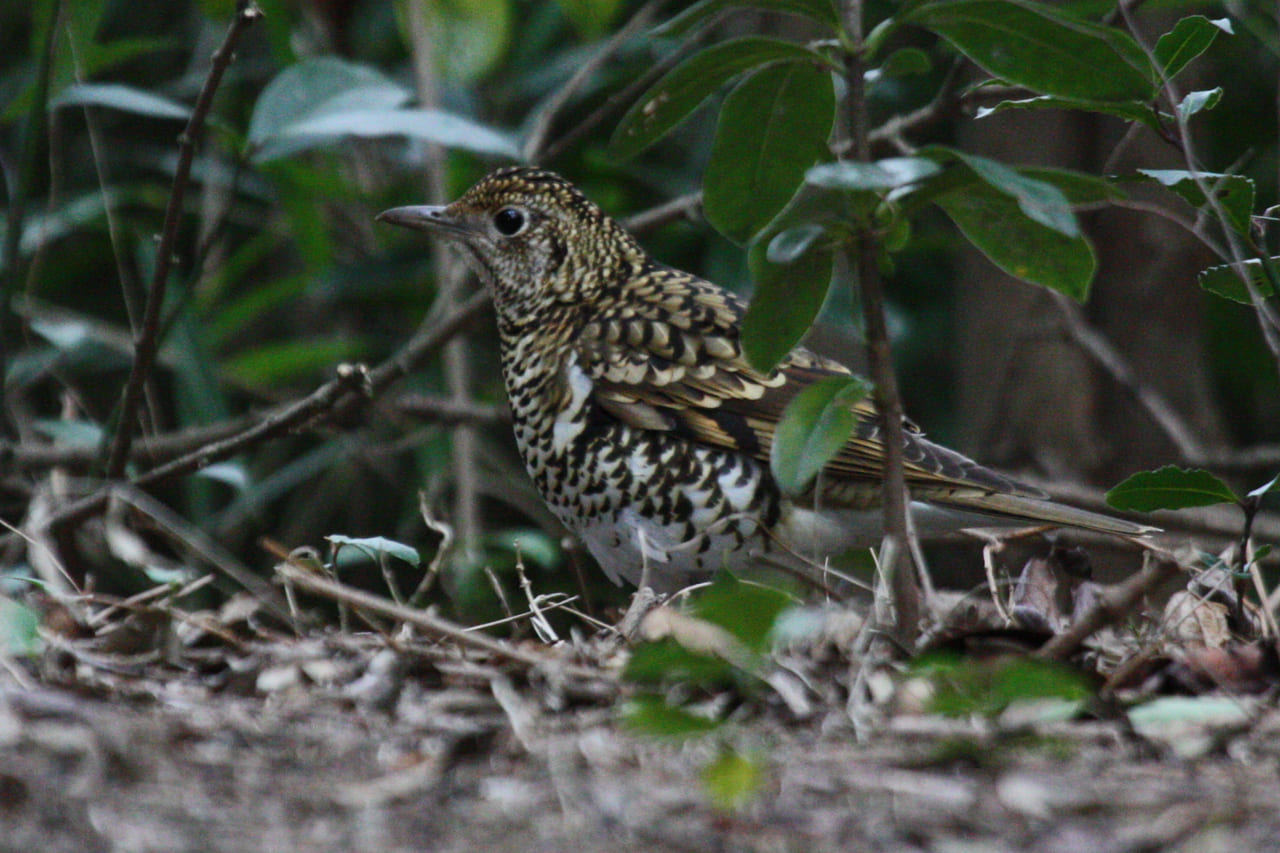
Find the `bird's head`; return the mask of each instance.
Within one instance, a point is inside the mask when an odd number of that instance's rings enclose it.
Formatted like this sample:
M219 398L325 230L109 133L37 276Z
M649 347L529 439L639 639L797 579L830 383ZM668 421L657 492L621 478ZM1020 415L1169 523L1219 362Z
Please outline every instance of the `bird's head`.
M461 245L472 266L492 289L502 321L519 326L545 318L549 310L559 306L588 303L605 289L627 279L644 261L644 254L632 237L566 180L553 173L525 166L495 170L450 205L397 207L379 214L377 220L440 235Z

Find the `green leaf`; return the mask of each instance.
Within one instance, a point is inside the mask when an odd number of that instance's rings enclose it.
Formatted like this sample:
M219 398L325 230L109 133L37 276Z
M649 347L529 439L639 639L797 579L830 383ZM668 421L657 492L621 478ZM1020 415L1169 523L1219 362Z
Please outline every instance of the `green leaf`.
M1028 218L1067 237L1073 238L1079 236L1079 228L1070 204L1065 195L1054 185L1032 177L997 161L942 146L935 146L928 150L941 158L953 157L969 167L973 174L994 189L1014 199L1022 213Z
M890 77L901 77L925 74L932 70L932 62L926 52L918 48L908 47L895 50L878 69L881 74Z
M763 784L763 770L758 762L730 748L723 748L715 760L703 770L702 779L712 804L721 810L736 811L749 804L761 791Z
M224 374L243 386L261 388L295 380L305 374L325 369L340 361L358 356L365 348L359 341L343 336L322 339L286 340L268 343L237 354L226 361L223 366Z
M1154 51L1156 61L1166 79L1172 79L1188 64L1207 50L1221 31L1233 35L1232 23L1226 18L1213 20L1201 15L1193 15L1180 20L1170 32L1161 36L1157 42Z
M330 535L325 537L327 541L340 548L346 546L355 548L375 562L379 562L384 554L396 558L416 567L420 565L421 560L418 551L411 546L379 536L360 538L354 538L342 535Z
M24 657L33 656L39 653L41 644L39 633L40 618L36 611L11 598L0 596L0 655L7 657Z
M1254 489L1247 493L1247 498L1260 498L1276 488L1280 483L1280 474L1279 474L1263 485Z
M868 163L852 161L845 161L819 164L808 170L804 179L811 185L829 189L864 191L890 190L923 181L942 170L934 160L923 157L894 157Z
M811 223L785 229L769 239L766 256L769 263L781 265L790 264L800 259L825 233L824 226Z
M755 369L768 373L799 343L822 308L830 283L834 264L833 253L829 248L815 246L795 261L788 264L773 264L766 259L767 248L757 243L751 247L748 259L755 291L743 320L742 345L747 360Z
M629 729L653 736L679 738L703 735L722 726L722 722L669 704L660 696L648 694L640 694L625 702L621 710L623 722Z
M948 192L937 199L938 203L972 243L996 265L1012 276L1059 291L1081 302L1087 297L1096 262L1091 245L1081 234L1071 237L1027 217L1015 199L985 183L973 183Z
M619 122L610 142L610 152L614 157L625 159L634 156L658 140L695 110L702 102L730 80L750 69L780 62L826 65L826 61L820 54L790 42L762 37L746 37L715 45L696 54L673 68L636 101Z
M73 106L92 106L109 108L155 118L185 120L189 118L192 109L185 105L134 87L122 84L102 84L80 83L67 88L50 102L50 108L59 108Z
M1120 30L1069 17L1048 4L1005 0L943 0L919 5L905 15L905 20L933 30L994 76L1043 94L1088 101L1147 101L1155 96L1156 78L1149 60L1134 40Z
M299 138L292 128L301 123L318 119L326 115L357 110L392 109L409 101L410 92L372 68L329 56L304 60L284 70L269 82L255 104L248 128L248 140L257 157L261 157L263 148L274 141L288 137Z
M730 8L754 8L800 15L827 25L830 31L834 31L838 19L833 4L828 0L701 0L656 29L654 34L665 37L679 36L709 17Z
M1224 211L1232 228L1242 235L1250 235L1255 192L1253 180L1242 175L1176 170L1138 169L1138 173L1145 178L1156 181L1181 197L1195 208L1201 208L1207 205L1207 198L1196 178L1212 192Z
M519 528L506 530L486 537L486 542L497 547L520 555L525 561L545 570L553 569L561 562L561 550L558 538L554 537L539 529L533 528Z
M439 110L415 109L383 109L373 108L327 112L296 123L282 130L273 140L276 144L264 147L254 159L260 163L287 154L293 154L315 147L329 144L345 136L372 138L388 136L402 136L452 148L519 159L520 148L512 137L451 113Z
M728 572L722 570L716 577L712 585L697 596L694 603L694 612L699 618L725 629L752 651L762 652L768 644L772 630L780 615L794 603L786 593L771 587L741 581Z
M690 651L671 638L665 638L654 642L644 643L634 650L623 671L622 678L627 682L642 684L658 684L684 681L703 686L725 685L735 683L734 666L719 658Z
M1106 493L1106 502L1117 510L1145 512L1163 509L1173 510L1227 503L1238 503L1239 499L1230 488L1214 475L1201 469L1182 469L1175 466L1166 466L1154 471L1140 472L1131 476Z
M1045 167L1022 167L1017 170L1025 176L1054 186L1061 191L1071 206L1086 205L1094 205L1125 200L1128 195L1108 179L1085 173L1071 170Z
M1032 98L1002 101L992 107L979 107L974 116L980 119L996 113L1011 110L1040 110L1044 109L1079 110L1115 116L1127 121L1137 122L1155 130L1162 130L1161 117L1148 104L1136 101L1103 102L1056 97L1049 95L1043 95Z
M398 0L395 5L396 18L405 44L416 44L419 40L416 32L423 23L429 33L429 57L446 80L465 84L474 82L494 69L506 53L512 40L513 10L511 0ZM412 23L407 6L411 3L416 4L419 23ZM601 0L603 6L614 0Z
M1179 116L1185 120L1200 112L1212 109L1220 102L1224 90L1220 87L1209 90L1194 91L1186 95L1176 108Z
M914 671L929 679L935 688L929 707L934 712L950 716L967 716L977 714L994 717L1014 703L1055 699L1076 702L1086 699L1091 692L1082 675L1077 671L1061 664L1027 657L1017 658L1006 657L986 660L954 657L950 655L932 654L920 658L912 667Z
M560 6L575 28L584 39L596 39L606 34L613 23L620 5L620 0L557 0Z
M196 476L222 483L241 493L245 492L252 485L252 479L244 464L237 462L226 461L212 464L204 467L197 471Z
M819 380L803 390L788 404L777 427L770 455L771 470L780 488L785 494L796 495L802 493L818 473L849 440L858 421L852 407L869 393L870 385L859 377L830 377Z
M736 87L726 100L719 118L715 139L703 181L703 208L709 222L736 243L745 244L763 229L782 211L803 181L806 170L830 156L827 143L834 117L835 100L831 74L823 68L792 63L763 68Z

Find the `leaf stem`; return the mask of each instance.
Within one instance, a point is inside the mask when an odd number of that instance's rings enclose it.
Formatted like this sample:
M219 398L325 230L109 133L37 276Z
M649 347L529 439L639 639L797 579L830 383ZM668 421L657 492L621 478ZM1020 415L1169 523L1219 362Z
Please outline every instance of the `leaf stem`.
M878 239L869 227L861 229L850 251L850 262L858 283L867 338L867 355L881 421L880 428L885 457L882 499L885 537L881 553L888 560L880 566L887 577L894 615L893 635L906 649L914 648L921 615L921 595L913 573L907 515L908 497L904 473L903 409L895 378L885 316L885 296L878 261ZM842 10L846 34L853 48L845 53L844 77L848 88L845 104L846 131L852 158L862 162L870 161L870 132L864 79L865 75L862 0L845 0Z

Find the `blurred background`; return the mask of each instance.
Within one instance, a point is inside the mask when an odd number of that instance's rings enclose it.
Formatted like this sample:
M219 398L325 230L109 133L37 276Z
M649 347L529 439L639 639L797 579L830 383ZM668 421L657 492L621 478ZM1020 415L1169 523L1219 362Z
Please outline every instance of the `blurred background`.
M717 19L681 39L654 37L651 28L690 4L588 0L259 0L265 17L243 36L196 151L170 282L158 367L145 395L143 436L173 441L141 445L147 466L313 391L343 363L378 365L479 287L419 237L372 221L388 206L448 199L540 138L540 163L564 174L618 219L636 218L642 241L661 261L749 293L745 252L701 220L696 201L718 114L715 99L651 149L625 162L610 155L608 140L624 110L687 46L752 33L806 37L802 19L752 10ZM969 246L941 213L920 218L887 278L897 366L908 414L936 440L1072 495L1105 489L1132 472L1171 463L1209 467L1240 487L1255 488L1280 470L1280 383L1252 308L1202 292L1195 275L1215 260L1182 226L1143 210L1104 208L1081 213L1100 262L1090 301L1070 312L1047 291L1011 280ZM185 112L194 102L236 5L228 0L8 0L0 3L0 150L7 219L3 261L12 313L4 326L6 432L0 465L0 576L40 574L38 548L19 534L88 488L131 361L131 328L153 270ZM264 576L276 558L263 545L325 547L325 536L383 537L418 548L426 565L442 540L423 520L418 496L455 540L437 589L439 602L470 621L501 613L518 558L539 590L576 589L584 572L597 599L613 595L540 504L516 456L505 414L491 314L482 312L464 332L376 399L146 491L152 505L62 530L48 545L75 581L118 591L143 589L175 572L208 571L208 541L241 571ZM1206 170L1239 172L1255 180L1258 213L1276 204L1278 35L1274 4L1135 3L1133 19L1148 44L1185 15L1231 16L1235 28L1189 70L1183 89L1224 88L1219 106L1194 117L1195 150ZM1101 175L1186 165L1167 140L1111 117L1068 111L1006 111L980 119L964 103L910 132L912 144L941 141L1013 164L1062 166ZM461 144L441 147L411 132L272 135L312 95L317 58L326 74L362 81L367 98L333 108L334 113L402 100L467 119ZM874 87L875 120L908 113L931 102L955 51L922 33L916 46L935 59L928 69ZM838 292L829 299L813 345L853 365L862 363L853 304ZM1180 446L1134 398L1134 387L1158 395L1195 440ZM1080 339L1081 323L1129 365L1136 384L1126 387ZM380 570L366 558L347 578L373 584ZM1072 3L1084 13L1111 4ZM117 542L127 530L141 551ZM1152 205L1171 203L1151 187Z

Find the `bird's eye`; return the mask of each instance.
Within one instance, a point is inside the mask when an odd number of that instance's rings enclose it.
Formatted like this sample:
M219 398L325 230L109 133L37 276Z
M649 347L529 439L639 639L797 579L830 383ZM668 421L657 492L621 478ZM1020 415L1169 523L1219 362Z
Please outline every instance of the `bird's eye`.
M496 230L501 234L509 237L518 234L524 227L526 223L526 218L523 212L515 208L508 207L500 210L495 214L493 220Z

